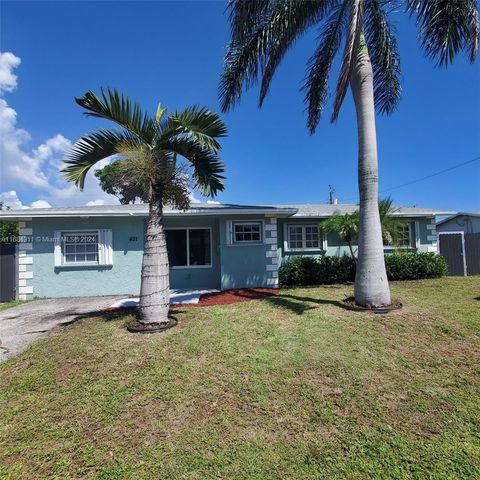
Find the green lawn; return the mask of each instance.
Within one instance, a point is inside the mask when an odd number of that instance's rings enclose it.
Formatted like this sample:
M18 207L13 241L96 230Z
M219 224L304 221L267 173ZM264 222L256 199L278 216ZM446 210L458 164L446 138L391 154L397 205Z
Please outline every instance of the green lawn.
M88 318L71 325L0 367L0 478L48 479L87 478L110 479L385 479L406 478L455 479L480 478L480 277L393 283L393 295L405 303L404 311L386 315L348 312L334 304L352 291L350 286L284 290L275 298L226 306L177 309L179 326L163 334L147 335L130 334L123 328L125 319Z

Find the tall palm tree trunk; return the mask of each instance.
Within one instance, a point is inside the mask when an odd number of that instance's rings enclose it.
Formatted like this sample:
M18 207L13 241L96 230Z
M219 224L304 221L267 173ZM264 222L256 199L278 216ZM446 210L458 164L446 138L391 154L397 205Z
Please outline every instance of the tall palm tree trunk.
M169 301L169 266L163 218L162 198L161 191L153 186L151 190L149 209L149 217L145 235L143 259L142 264L140 297L138 319L141 323L168 323Z
M350 83L356 108L358 136L358 181L360 198L358 255L354 293L356 303L365 306L375 306L390 305L391 299L385 265L381 226L378 205L378 167L372 65L362 34L350 76Z

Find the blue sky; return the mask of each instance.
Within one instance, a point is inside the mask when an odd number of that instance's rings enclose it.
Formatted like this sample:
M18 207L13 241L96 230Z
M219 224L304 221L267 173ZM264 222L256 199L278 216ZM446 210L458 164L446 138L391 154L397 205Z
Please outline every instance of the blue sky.
M67 205L116 201L100 192L93 174L84 193L77 192L57 174L63 150L80 135L100 125L99 121L83 117L73 99L87 90L109 85L124 91L153 112L158 101L173 110L197 103L219 111L217 88L228 36L224 2L40 2L1 2L1 51L14 54L1 59L0 78L4 83L0 101L2 121L0 193L13 204L12 189L24 206L40 200L53 205ZM333 184L340 203L357 202L356 166L357 150L355 115L350 93L344 103L339 120L334 126L329 123L330 104L316 134L311 137L307 132L302 94L299 90L305 71L305 64L314 48L315 33L314 29L290 51L278 72L263 108L257 109L257 89L252 89L233 112L222 116L229 127L229 137L223 141L223 157L227 170L226 190L216 199L224 202L247 203L315 203L328 201L328 184ZM478 60L473 67L462 54L450 69L435 69L432 63L424 58L417 42L415 26L405 15L399 14L396 18L403 73L403 98L399 108L391 117L379 117L377 125L381 191L385 190L480 156L480 69ZM388 192L398 204L457 210L480 210L480 160L433 178ZM337 83L335 70L331 84Z

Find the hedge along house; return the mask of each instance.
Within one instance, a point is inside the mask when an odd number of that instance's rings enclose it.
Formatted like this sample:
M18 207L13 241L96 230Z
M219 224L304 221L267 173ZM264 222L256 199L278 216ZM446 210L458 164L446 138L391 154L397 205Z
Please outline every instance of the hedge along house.
M352 212L357 209L358 205L301 205L253 206L210 204L193 204L187 212L165 209L165 224L170 266L170 286L175 289L212 289L225 290L237 288L278 287L278 270L281 262L298 255L348 255L348 249L334 232L323 238L318 224L328 216ZM144 233L148 209L146 204L97 206L0 211L0 219L20 222L20 241L18 251L18 288L15 296L21 299L30 299L34 297L55 297L139 294ZM453 213L414 208L401 208L394 214L405 219L406 225L403 248L413 251L437 251L435 216Z

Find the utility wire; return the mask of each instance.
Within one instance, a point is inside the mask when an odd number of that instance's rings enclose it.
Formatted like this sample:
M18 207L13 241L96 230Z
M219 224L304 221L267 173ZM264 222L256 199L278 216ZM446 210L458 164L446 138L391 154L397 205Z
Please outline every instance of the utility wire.
M455 165L434 173L399 185L389 188L380 191L380 193L384 193L390 191L422 181L450 171L460 167L474 162L480 160L480 156L472 159Z
M445 169L439 171L402 184L379 191L379 193L384 193L414 184L425 180L439 175L477 161L480 160L480 156L474 158L464 162L459 163ZM347 201L353 200L357 200L359 197L348 197Z

